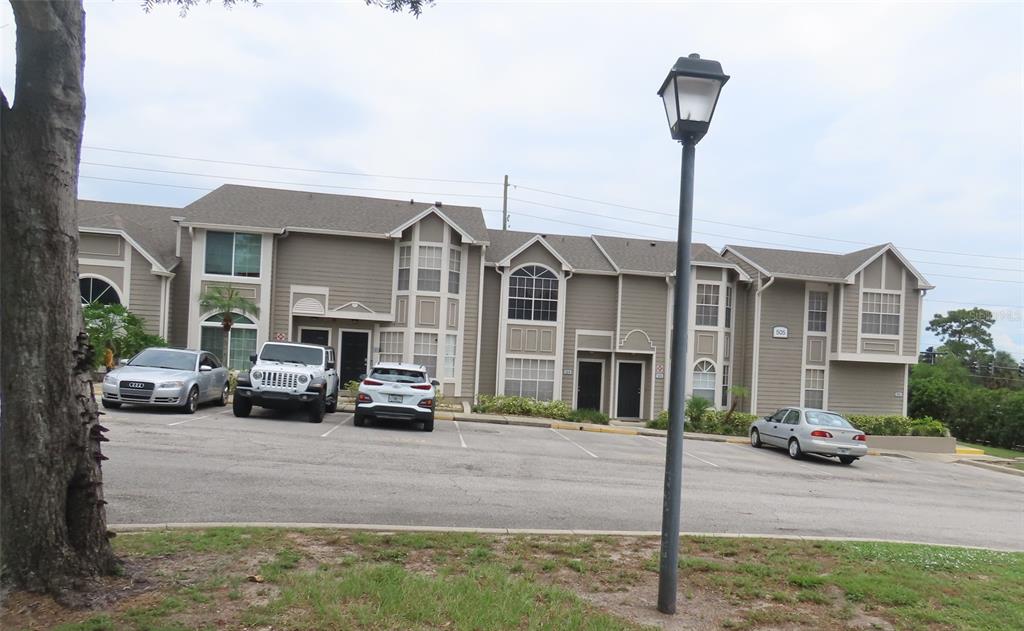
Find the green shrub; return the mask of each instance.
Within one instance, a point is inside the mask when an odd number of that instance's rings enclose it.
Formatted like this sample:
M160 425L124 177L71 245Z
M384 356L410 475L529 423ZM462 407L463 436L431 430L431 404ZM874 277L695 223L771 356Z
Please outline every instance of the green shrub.
M357 398L359 386L361 382L358 380L351 380L344 384L344 389L347 396L353 399Z
M950 432L942 422L930 417L924 417L926 418L912 419L909 435L914 436L922 436L945 437L950 435Z
M546 401L540 401L527 397L480 395L477 405L473 406L474 412L539 417L560 420L566 420L572 412L571 407L562 400Z
M589 423L606 425L610 423L608 416L598 410L588 409L579 409L571 411L566 420L579 423Z
M663 410L658 414L656 418L647 422L646 427L651 429L668 430L669 416L668 410Z
M111 367L116 366L118 359L128 359L147 347L164 347L168 344L163 338L146 332L144 320L126 309L122 304L103 304L94 302L83 306L83 314L90 344L93 348L93 354L91 358L93 369L97 369L109 359ZM107 358L108 349L110 353Z
M708 406L694 405L692 401L705 401L701 399L691 399L688 403L688 417L684 425L685 431L690 432L740 436L746 436L750 423L757 419L756 415L739 412L734 412L731 418L726 422L727 411L707 409ZM657 417L646 424L647 428L667 430L669 421L668 410L663 410Z

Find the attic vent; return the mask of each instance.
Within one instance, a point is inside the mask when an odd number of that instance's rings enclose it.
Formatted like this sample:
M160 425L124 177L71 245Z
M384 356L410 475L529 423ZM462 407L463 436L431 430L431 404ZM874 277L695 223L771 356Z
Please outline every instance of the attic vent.
M444 204L440 201L435 201L434 204L435 207L441 208L443 205Z
M414 199L410 199L410 204L414 204L415 203Z
M650 242L650 246L653 247L657 246L656 245L656 243L654 242Z

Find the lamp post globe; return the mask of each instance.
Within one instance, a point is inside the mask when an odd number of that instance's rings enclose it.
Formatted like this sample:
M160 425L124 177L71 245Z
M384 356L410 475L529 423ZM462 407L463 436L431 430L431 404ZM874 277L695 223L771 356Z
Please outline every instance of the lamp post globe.
M687 338L689 311L693 200L695 146L707 132L716 107L721 89L728 79L718 62L702 59L695 53L677 60L658 92L663 101L672 138L682 143L682 159L675 287L673 298L673 313L669 384L669 423L667 440L657 609L663 613L674 614L676 610L682 478L683 438L687 364Z

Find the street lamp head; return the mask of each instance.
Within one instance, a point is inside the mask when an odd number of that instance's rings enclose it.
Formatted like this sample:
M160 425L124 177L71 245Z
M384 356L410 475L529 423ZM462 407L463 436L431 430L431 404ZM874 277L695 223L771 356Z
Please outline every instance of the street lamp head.
M716 106L721 88L728 80L730 76L724 74L720 62L702 59L695 53L685 57L680 57L668 74L658 93L663 100L672 138L678 141L684 141L695 144L706 134Z

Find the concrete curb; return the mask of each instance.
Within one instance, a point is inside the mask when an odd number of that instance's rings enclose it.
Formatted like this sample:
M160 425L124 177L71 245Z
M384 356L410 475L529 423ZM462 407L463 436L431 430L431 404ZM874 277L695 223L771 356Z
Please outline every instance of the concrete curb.
M1016 469L995 464L974 460L961 459L956 461L959 464L963 464L1017 476L1024 476L1024 470Z
M133 524L108 524L108 529L121 534L176 530L189 530L228 527L343 530L382 532L405 532L468 533L509 535L592 536L659 537L661 533L657 531L503 528L489 528L363 524L264 522L187 522L181 523ZM679 536L719 538L755 538L814 542L819 541L873 543L893 543L1020 553L1021 550L1003 548L878 538L816 536L783 534L688 532L681 532Z

